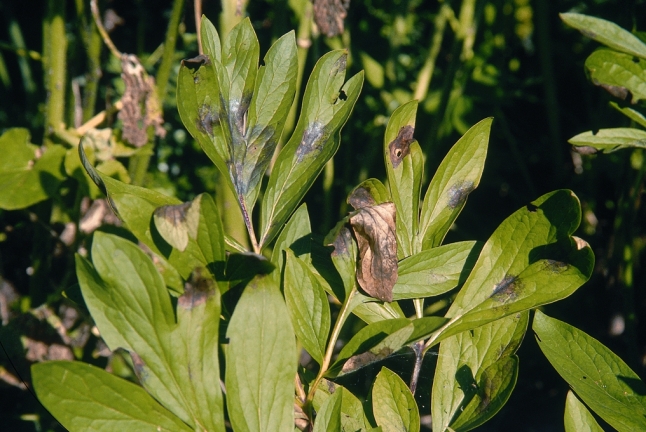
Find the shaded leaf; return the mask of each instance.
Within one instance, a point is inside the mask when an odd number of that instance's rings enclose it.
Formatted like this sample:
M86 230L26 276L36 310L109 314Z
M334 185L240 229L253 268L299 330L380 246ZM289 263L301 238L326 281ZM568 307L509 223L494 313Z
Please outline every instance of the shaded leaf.
M620 53L610 49L601 48L592 53L586 60L585 66L589 73L591 81L596 85L602 87L614 96L622 100L630 98L629 100L634 104L641 100L646 99L646 80L643 73L646 69L646 60L642 59L637 59L631 55Z
M314 425L313 432L342 431L341 413L343 398L342 399L343 391L336 389L338 390L331 394L323 403L318 411Z
M201 196L192 201L177 205L167 205L156 208L153 214L153 219L156 227L161 236L172 246L180 251L184 251L188 244L189 236L194 240L197 236L197 231L199 223L200 207Z
M330 397L338 392L341 396L341 431L345 432L356 431L371 430L372 426L366 416L362 402L348 390L342 386L334 383L323 378L318 386L314 397L313 404L315 410L320 413L323 406ZM328 431L336 430L327 428Z
M598 424L592 415L581 401L576 397L572 391L568 391L566 401L566 405L564 417L565 432L603 432L603 430Z
M271 261L279 270L283 270L284 256L286 249L291 249L295 256L300 257L305 263L311 263L310 251L311 253L311 226L307 206L304 202L290 219L276 241L271 256ZM278 278L281 272L276 272Z
M230 420L234 430L256 431L292 431L294 426L294 378L297 367L297 357L295 337L286 307L277 283L272 278L265 276L256 276L246 287L235 309L227 329L229 343L226 354L227 363L225 383L227 390L227 406Z
M417 404L411 392L405 383L398 375L383 366L381 370L377 376L372 389L373 413L377 424L384 430L389 431L412 431L416 432L420 430L420 420Z
M346 72L347 51L341 50L331 52L323 56L316 64L306 87L301 114L293 134L278 156L263 197L260 220L261 224L259 244L263 247L273 240L330 158L336 153L340 143L340 130L345 123L358 97L363 81L363 73L356 74L344 84Z
M142 388L94 366L79 362L54 361L34 364L31 369L34 388L40 401L67 430L102 431L129 430L146 431L184 431L189 432L193 430L155 400Z
M452 289L465 280L472 269L482 244L474 241L449 244L432 248L411 256L399 262L397 283L393 287L393 300L421 298L439 295Z
M325 353L326 344L330 327L330 311L326 293L307 265L294 255L292 251L288 250L285 268L284 285L284 294L287 307L297 338L313 359L322 364Z
M646 128L646 116L635 110L631 108L627 107L620 107L616 102L611 102L610 105L617 110L623 114L643 127Z
M524 312L492 322L488 324L446 339L441 343L433 383L431 403L431 411L433 422L433 430L443 431L450 427L455 430L469 430L487 421L500 410L510 395L515 383L518 370L517 358L514 354L520 346L527 328L529 313Z
M591 153L587 149L593 149L598 150L604 153L610 153L617 150L631 148L646 148L646 131L633 128L612 128L610 129L601 129L594 133L590 131L579 134L569 139L568 142L575 146L575 151L579 148L584 148L584 153Z
M357 260L358 248L348 223L348 218L345 218L336 225L328 234L324 240L325 245L332 246L331 260L339 275L343 285L341 290L335 290L335 296L340 302L344 302L356 286L357 282L356 276L357 272Z
M612 22L603 19L576 13L561 13L559 15L566 24L580 31L583 35L603 44L622 52L646 59L646 45L636 36Z
M631 370L618 356L598 341L576 328L558 320L551 318L539 311L536 311L532 327L536 334L538 345L557 372L563 377L582 400L599 416L618 431L646 430L646 386L636 373Z
M426 250L440 245L449 229L465 205L468 195L478 186L484 167L487 151L491 126L493 118L486 118L469 129L457 142L447 154L438 168L425 194L420 217L418 244L418 250Z
M414 100L402 105L393 112L386 129L384 140L384 157L392 199L396 208L397 233L398 249L397 255L400 259L411 255L416 252L413 245L413 239L418 230L419 201L423 171L423 155L418 143L413 137L418 102Z
M395 223L396 211L393 203L386 203L360 209L349 219L356 237L359 251L359 266L357 270L357 278L360 285L368 294L383 301L392 302L392 290L397 278L397 240Z

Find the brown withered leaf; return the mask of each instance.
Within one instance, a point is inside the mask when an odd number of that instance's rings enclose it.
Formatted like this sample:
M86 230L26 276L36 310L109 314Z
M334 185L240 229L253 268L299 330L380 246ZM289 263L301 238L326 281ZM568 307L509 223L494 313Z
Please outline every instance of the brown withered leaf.
M314 19L321 33L328 37L333 37L344 32L344 24L343 22L347 15L347 11L349 7L350 0L313 0Z
M367 294L382 301L392 302L392 291L397 279L398 270L396 228L396 211L395 206L391 201L379 205L361 208L355 215L350 218L350 223L354 231L359 250L359 266L357 270L357 278L360 285Z
M410 152L410 145L414 140L413 136L415 128L409 125L406 125L399 130L397 137L393 141L389 143L389 155L393 168L397 168L401 162Z

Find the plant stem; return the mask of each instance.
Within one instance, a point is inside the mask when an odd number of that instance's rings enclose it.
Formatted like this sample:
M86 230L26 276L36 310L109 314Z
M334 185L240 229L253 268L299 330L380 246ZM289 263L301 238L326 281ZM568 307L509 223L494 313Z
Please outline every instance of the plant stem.
M418 384L419 376L425 353L424 348L424 341L422 340L415 343L412 347L415 354L415 362L413 370L409 387L413 395L415 395L417 384Z
M313 383L310 387L307 397L304 409L306 413L308 411L315 394L317 387L330 365L335 346L343 326L353 307L352 301L357 291L356 285L347 297L340 310L328 343L324 359L320 369Z
M201 56L203 53L203 48L201 36L201 27L202 5L202 0L195 0L194 5L194 17L196 29L197 38L198 46L198 52Z
M184 0L174 0L171 16L167 29L162 58L156 76L157 95L162 106L166 95L166 91L171 71L175 61L174 57L178 32L184 4Z
M421 101L425 99L429 89L437 58L439 54L444 35L444 32L448 18L452 12L449 6L443 3L434 21L434 27L435 27L428 55L424 64L418 75L417 84L413 98L419 101Z
M224 39L235 25L236 25L244 18L246 7L248 0L221 0L222 11L220 17L220 37Z
M64 123L66 78L66 60L67 40L65 32L65 2L57 0L48 0L43 34L44 38L44 55L45 85L48 95L46 104L45 145L52 145L51 137L57 129L61 128Z

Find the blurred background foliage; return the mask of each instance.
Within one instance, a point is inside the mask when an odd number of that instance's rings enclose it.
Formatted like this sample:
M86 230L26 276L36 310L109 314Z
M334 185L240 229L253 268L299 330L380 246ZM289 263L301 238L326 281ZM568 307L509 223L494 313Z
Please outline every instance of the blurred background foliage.
M150 136L144 150L111 154L126 169L114 168L117 176L187 201L203 191L214 192L224 210L231 203L218 193L217 171L183 127L175 107L175 83L180 60L198 55L194 9L221 23L218 31L225 33L244 15L250 17L264 53L281 34L296 30L302 76L307 77L317 59L330 49L349 48L351 74L364 68L367 80L357 106L343 132L340 150L306 198L315 232L324 235L348 210L344 200L351 189L367 177L385 178L381 149L386 121L395 108L413 98L421 100L415 135L425 153L427 182L452 144L473 124L489 115L495 118L484 176L446 241L486 240L505 216L552 189L570 188L580 197L584 216L578 234L591 244L598 260L592 280L571 297L548 308L550 314L584 330L614 350L643 378L646 368L645 215L641 200L645 167L641 150L621 151L607 155L583 156L572 152L566 140L582 131L629 125L628 120L608 105L613 97L587 80L583 65L586 57L599 45L562 24L557 13L572 11L604 18L633 31L646 31L646 2L639 0L367 0L350 2L343 33L329 38L312 24L313 6L308 0L190 0L107 0L98 2L105 26L118 51L135 54L148 74L157 78L157 93L163 105L165 137ZM29 363L53 358L78 358L131 378L126 356L110 353L93 334L74 279L73 253L87 248L88 237L77 229L96 195L81 177L67 174L50 198L23 209L0 210L0 343L0 417L7 430L60 430L27 390ZM105 111L104 127L111 127L116 144L122 143L123 123L112 109L125 91L121 62L105 47L96 29L87 0L47 0L36 2L4 0L0 8L0 133L15 127L27 128L36 146L74 148L75 131L94 116ZM530 334L520 350L521 367L518 385L505 409L480 430L514 430L533 431L561 429L566 386L539 351ZM427 356L417 400L427 411L434 358ZM388 366L406 374L413 359L404 355L388 360ZM359 394L368 394L360 375L346 384ZM123 230L105 212L102 230ZM229 228L235 231L238 220L226 216ZM77 228L70 239L66 229L70 223ZM439 311L447 301L429 306Z

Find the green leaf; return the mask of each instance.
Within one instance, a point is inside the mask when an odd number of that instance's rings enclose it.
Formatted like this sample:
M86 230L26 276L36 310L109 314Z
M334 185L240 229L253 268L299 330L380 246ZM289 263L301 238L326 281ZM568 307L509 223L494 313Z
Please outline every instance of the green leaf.
M229 416L233 429L253 432L276 431L292 431L294 426L294 379L297 368L297 357L295 337L286 307L277 283L271 278L266 276L257 276L246 287L235 309L227 330L229 343L226 355L227 363L225 384L227 389L227 404Z
M576 397L572 391L568 391L566 402L566 406L564 418L565 432L603 432L603 430L598 424L592 415L581 401Z
M619 99L625 99L630 95L632 95L631 103L636 104L638 101L646 99L646 80L644 76L646 68L646 60L642 59L637 59L631 55L620 53L610 49L601 48L592 53L586 60L585 66L589 72L590 78L593 83L603 88Z
M39 400L66 429L73 431L114 431L118 430L147 431L184 431L189 432L193 430L157 402L142 388L96 367L80 362L53 361L33 364L31 370L35 390Z
M598 18L575 13L560 13L560 17L566 24L580 31L583 35L603 44L622 52L646 59L646 46L639 38L612 22Z
M285 250L289 249L306 263L311 263L311 259L310 255L311 249L311 226L307 206L304 202L290 219L276 241L272 252L271 261L276 267L282 271L283 267ZM276 272L276 276L280 277L280 272Z
M562 299L570 295L590 278L594 263L594 256L588 244L582 240L571 235L579 225L581 214L578 198L570 190L558 190L544 195L511 215L499 226L485 244L473 269L446 315L452 321L433 337L432 344L445 337L486 324L494 320Z
M418 251L414 249L413 240L418 231L418 220L421 183L423 172L423 156L420 146L413 137L418 102L414 100L398 107L393 113L386 128L384 140L384 156L391 195L397 211L396 216L398 251L397 255L401 259L409 256Z
M327 398L318 411L314 425L313 432L342 431L341 416L341 412L343 400L342 396L343 392L338 388L334 393Z
M376 422L384 430L389 431L416 432L420 430L420 419L417 404L411 392L405 383L398 375L383 366L374 383L372 390L373 412Z
M578 395L593 411L619 432L627 431L646 430L646 386L636 373L631 370L618 356L598 341L576 328L558 320L551 318L539 311L536 311L532 327L535 332L539 346L552 365Z
M356 293L353 298L354 305L351 312L367 324L372 324L384 320L398 318L405 318L406 316L397 302L387 303L389 302L379 302L372 298L359 293Z
M215 27L212 23L206 16L202 15L201 20L201 30L200 28L203 49L205 54L210 58L220 63L222 62L221 45L219 35Z
M326 344L330 327L330 310L326 293L315 276L306 264L294 255L292 251L288 250L285 268L284 285L284 294L289 315L298 339L313 359L322 364L325 353Z
M363 81L363 73L356 74L344 84L348 51L340 50L325 54L316 64L306 87L301 114L293 134L278 156L263 197L261 215L260 244L263 248L276 236L330 158L336 153L340 143L340 130L345 123L358 97Z
M432 248L411 256L399 262L398 278L393 290L393 300L421 298L439 295L453 289L465 280L473 267L477 254L482 246L474 241L449 244Z
M337 299L341 302L345 301L353 290L357 288L357 278L356 280L358 250L357 243L352 233L348 223L348 218L343 218L330 232L325 238L324 244L334 247L331 254L331 260L339 275L342 281L344 292L335 292Z
M620 107L616 102L610 102L610 105L618 111L625 115L629 118L634 121L641 126L646 128L646 116L635 110L631 108L627 107Z
M390 193L382 183L377 179L371 178L364 181L353 190L349 195L347 201L356 210L366 207L378 205L391 201Z
M177 322L166 287L150 258L134 244L120 237L97 232L92 243L93 266L80 256L76 257L77 275L83 296L103 339L111 350L122 348L131 353L136 372L143 386L163 405L189 425L224 431L223 404L219 385L218 342L218 328L220 312L219 292L206 272L195 271L177 303Z
M0 152L2 156L0 164L0 209L13 210L25 208L56 195L58 187L64 178L63 163L66 153L64 146L54 145L46 148L42 155L36 156L40 151L36 146L30 143L30 135L27 129L13 128L8 130L0 136Z
M468 332L464 332L443 341L440 346L433 384L431 403L433 430L444 431L450 426L454 430L469 430L487 421L500 410L510 395L515 383L518 370L517 359L514 354L522 342L528 323L528 312L523 312L485 325Z
M469 129L457 142L447 154L438 168L427 190L422 207L420 220L417 250L426 250L440 245L449 229L465 205L468 196L478 185L484 168L491 126L493 118L486 118Z
M313 404L314 409L319 413L323 410L323 406L330 397L338 393L341 395L341 429L334 429L328 428L327 431L334 431L339 430L345 432L365 431L372 430L372 426L366 416L362 402L348 390L344 387L322 378L318 386L314 397Z
M629 148L646 148L646 131L632 128L612 128L610 129L601 129L594 133L590 131L579 134L569 139L568 142L577 147L582 147L585 153L593 153L598 150L604 153L610 153L617 150Z
M177 205L168 205L157 208L153 214L153 220L158 231L164 240L172 246L182 252L186 249L189 240L189 236L194 240L197 236L197 232L199 223L200 209L200 196L196 200Z

